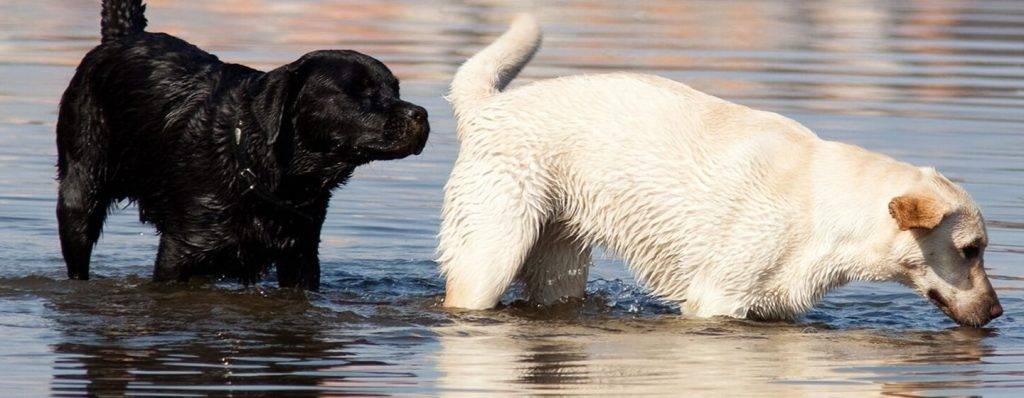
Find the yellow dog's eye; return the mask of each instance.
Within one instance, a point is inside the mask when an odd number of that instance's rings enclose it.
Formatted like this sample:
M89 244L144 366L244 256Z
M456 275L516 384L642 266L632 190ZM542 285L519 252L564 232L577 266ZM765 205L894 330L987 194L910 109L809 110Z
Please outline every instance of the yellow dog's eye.
M961 251L964 257L969 260L972 260L976 258L980 255L980 249L978 245L971 244L961 249Z

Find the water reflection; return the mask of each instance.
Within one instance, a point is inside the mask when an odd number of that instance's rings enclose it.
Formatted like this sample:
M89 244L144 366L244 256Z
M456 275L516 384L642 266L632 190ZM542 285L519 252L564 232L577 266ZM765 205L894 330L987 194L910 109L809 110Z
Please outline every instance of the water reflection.
M52 389L54 394L86 392L91 395L118 395L173 391L192 391L231 390L234 384L276 386L295 391L316 390L325 377L309 377L325 370L338 370L361 361L347 348L359 339L332 334L333 329L358 322L362 317L346 312L335 313L314 307L301 292L270 289L241 290L208 286L177 287L152 284L139 277L127 280L96 280L87 285L73 282L40 281L51 312L51 321L63 335L52 348L58 357ZM336 385L342 385L346 378L343 371L330 380Z
M989 332L976 329L962 329L888 337L874 332L834 331L819 326L771 325L719 320L708 321L665 319L652 322L626 322L612 318L592 325L506 322L492 323L465 321L436 329L441 343L438 366L443 373L439 388L453 395L474 395L487 391L529 391L533 393L556 393L560 391L599 394L636 394L675 395L681 391L712 391L723 396L862 396L866 394L915 395L925 390L962 390L981 387L984 359L995 351L982 342ZM921 382L929 374L935 381Z
M333 344L307 332L268 331L264 333L251 332L238 336L219 334L210 336L196 335L193 342L160 342L161 338L149 338L147 342L133 347L130 342L115 338L96 336L95 341L88 343L65 342L54 346L55 352L62 357L55 368L57 374L52 386L53 393L79 393L83 391L91 395L121 395L170 391L233 390L234 381L244 379L240 384L273 386L278 385L297 391L313 389L323 381L318 378L299 376L296 371L315 372L329 367L329 363L317 364L309 362L329 356L328 353L343 350L346 345L339 343ZM342 357L330 361L345 362Z

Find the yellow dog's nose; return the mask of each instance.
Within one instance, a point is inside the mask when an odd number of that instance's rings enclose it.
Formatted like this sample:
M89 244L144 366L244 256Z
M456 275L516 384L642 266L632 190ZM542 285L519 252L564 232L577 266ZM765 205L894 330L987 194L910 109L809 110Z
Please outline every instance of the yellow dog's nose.
M1000 317L1003 313L1003 309L1001 305L1002 304L996 303L990 307L989 312L991 319L994 319Z

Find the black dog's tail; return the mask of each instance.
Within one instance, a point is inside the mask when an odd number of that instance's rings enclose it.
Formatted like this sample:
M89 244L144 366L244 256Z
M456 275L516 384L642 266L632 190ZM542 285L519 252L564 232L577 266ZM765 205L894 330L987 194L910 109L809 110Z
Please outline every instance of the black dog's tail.
M101 25L102 41L107 41L140 33L145 29L147 22L144 13L146 6L142 4L142 0L103 0L102 5L102 16Z

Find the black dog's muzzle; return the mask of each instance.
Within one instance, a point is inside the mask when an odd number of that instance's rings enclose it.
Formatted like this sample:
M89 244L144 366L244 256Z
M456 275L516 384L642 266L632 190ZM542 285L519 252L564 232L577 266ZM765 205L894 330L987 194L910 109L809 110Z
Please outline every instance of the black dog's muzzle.
M423 150L429 136L430 127L428 120L428 115L425 109L419 106L410 103L406 103L396 114L401 120L397 122L398 132L393 139L397 140L396 145L404 155L419 155Z

